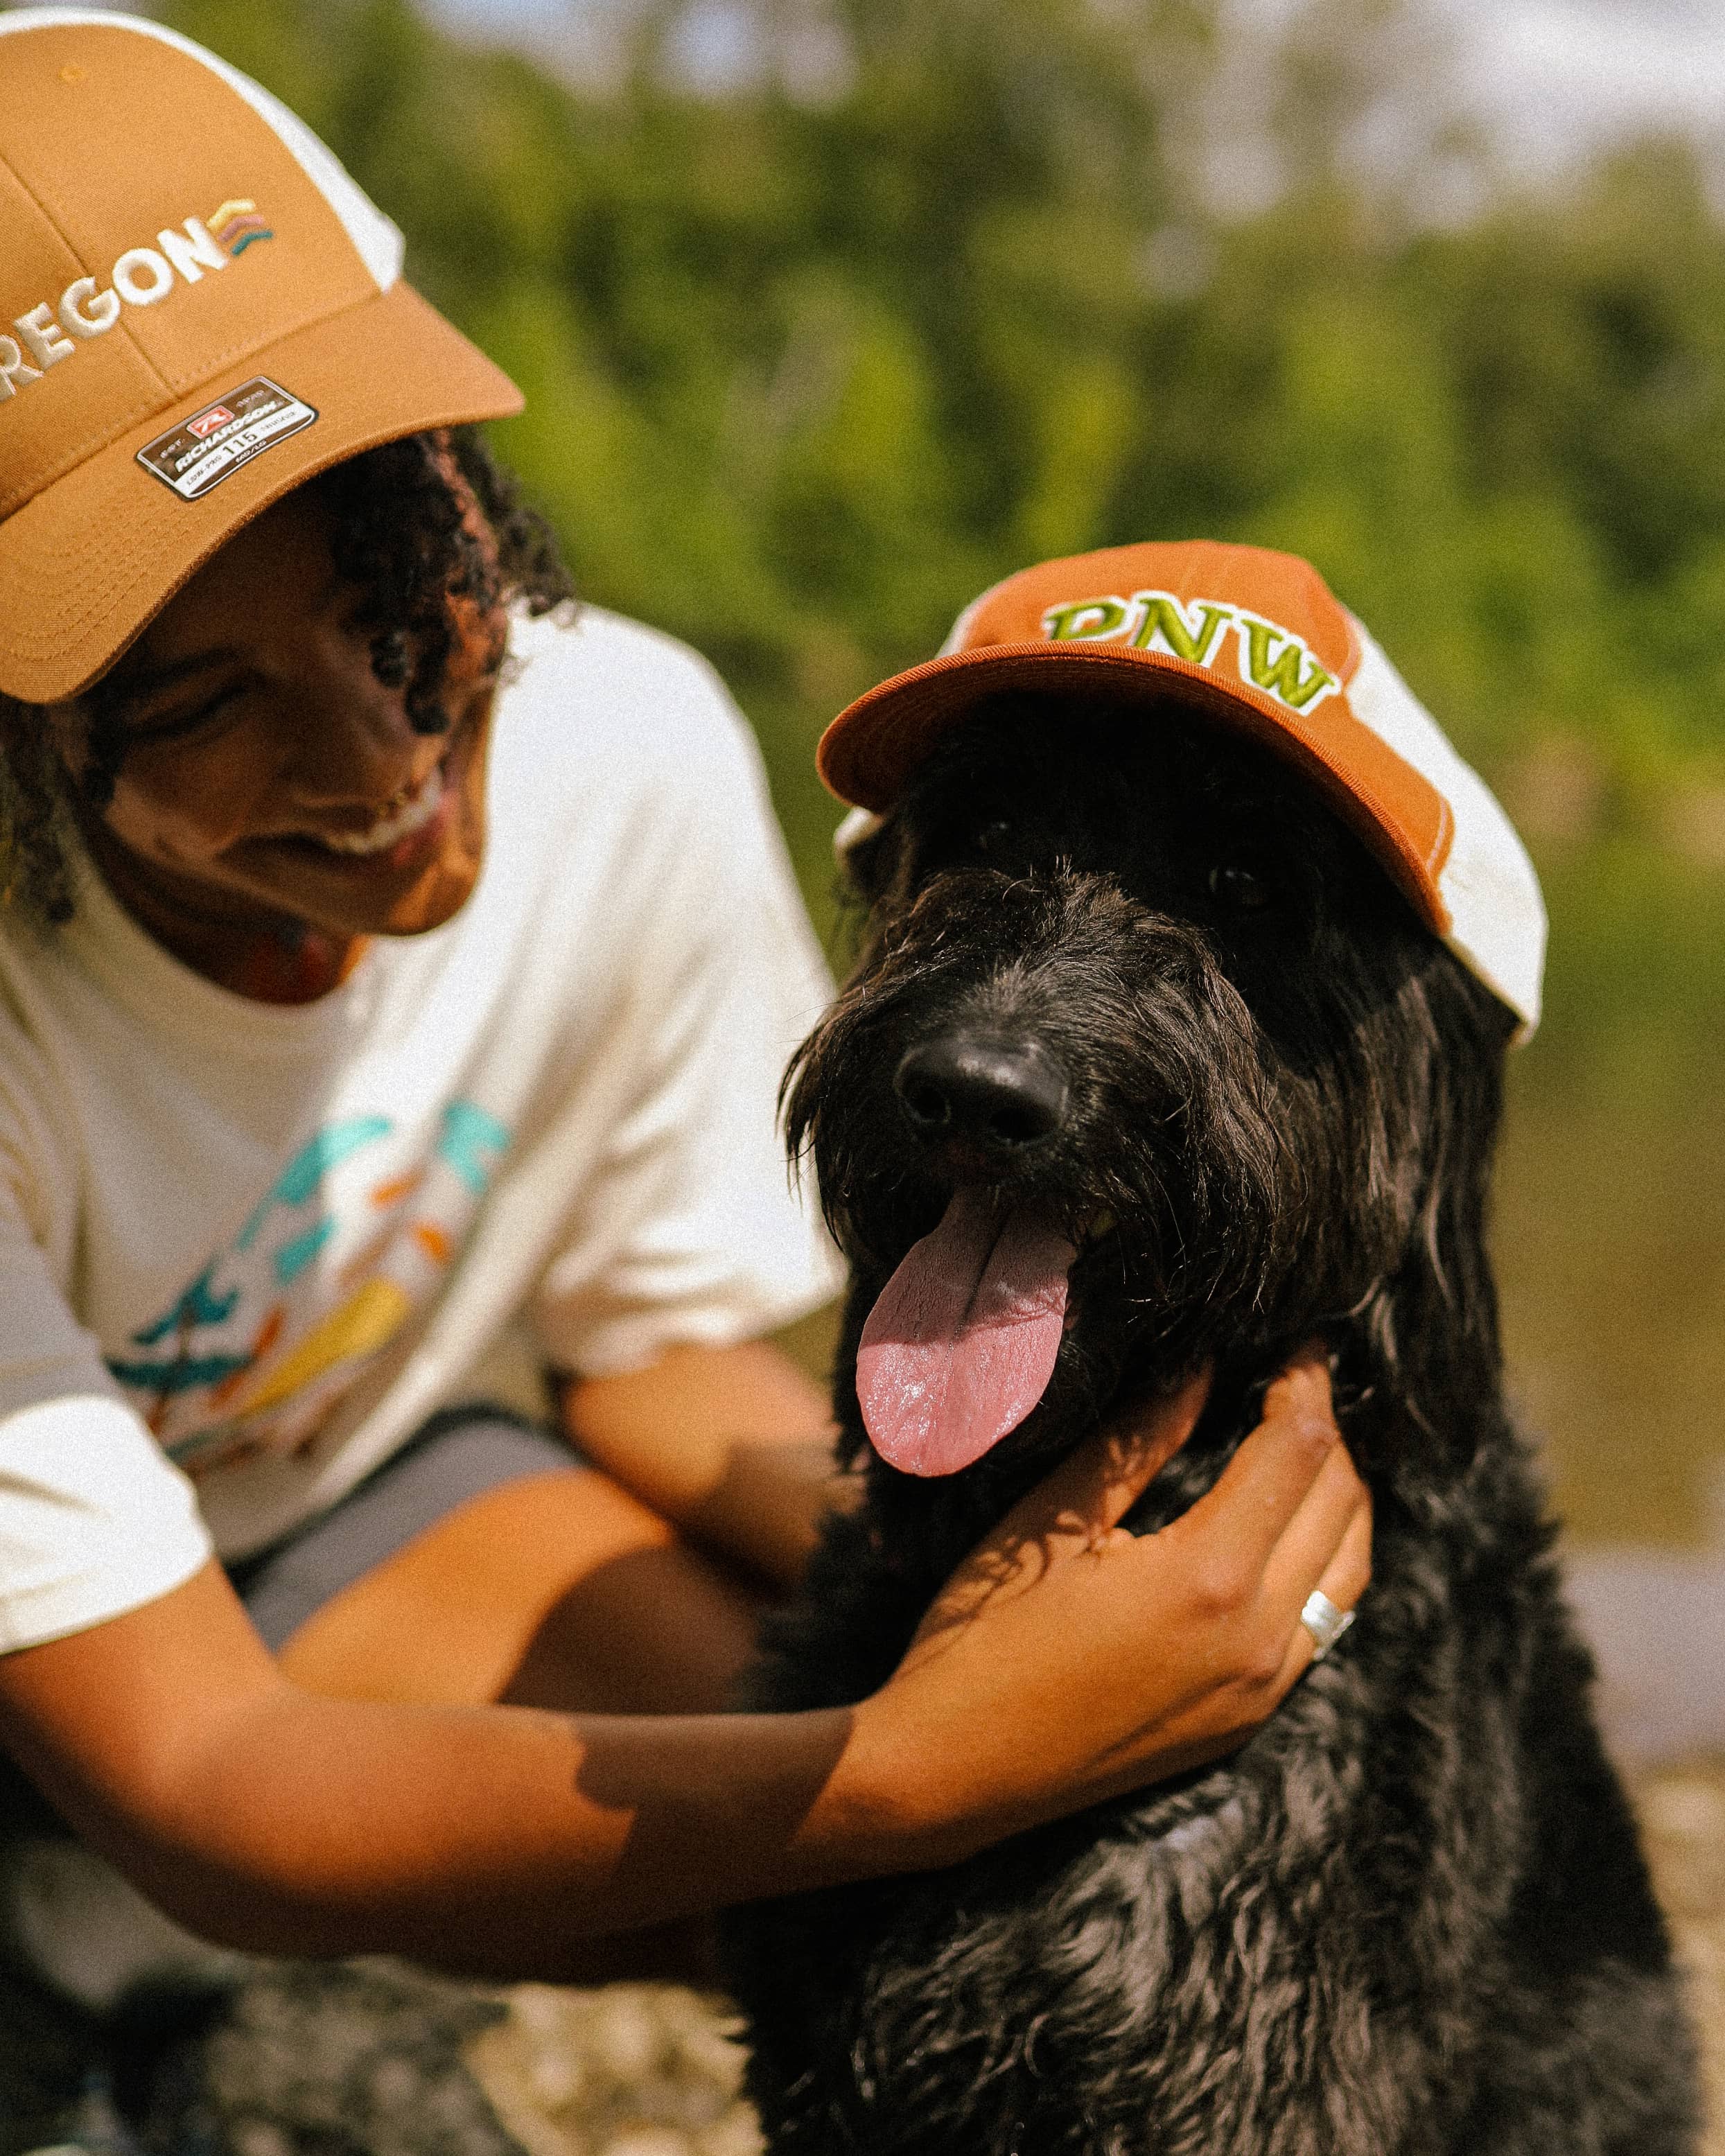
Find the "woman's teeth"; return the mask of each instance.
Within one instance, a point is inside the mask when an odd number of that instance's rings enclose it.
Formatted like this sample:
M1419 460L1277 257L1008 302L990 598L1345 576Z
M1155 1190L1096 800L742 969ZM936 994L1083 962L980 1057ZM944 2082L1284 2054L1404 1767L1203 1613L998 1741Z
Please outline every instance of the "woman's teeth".
M435 814L444 798L444 783L441 766L435 767L399 809L377 823L363 834L319 833L319 842L333 851L349 855L367 855L384 851L424 826Z

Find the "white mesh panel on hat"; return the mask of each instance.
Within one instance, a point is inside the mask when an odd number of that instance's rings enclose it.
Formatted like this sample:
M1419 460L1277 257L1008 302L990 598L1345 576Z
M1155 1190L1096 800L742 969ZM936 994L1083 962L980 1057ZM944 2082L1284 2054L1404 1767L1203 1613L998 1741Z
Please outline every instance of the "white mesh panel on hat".
M1519 1040L1529 1037L1539 1021L1547 920L1536 871L1505 812L1472 768L1466 763L1369 634L1356 621L1362 658L1347 691L1354 715L1430 783L1449 804L1455 827L1450 852L1437 877L1438 891L1452 918L1448 945L1522 1021Z

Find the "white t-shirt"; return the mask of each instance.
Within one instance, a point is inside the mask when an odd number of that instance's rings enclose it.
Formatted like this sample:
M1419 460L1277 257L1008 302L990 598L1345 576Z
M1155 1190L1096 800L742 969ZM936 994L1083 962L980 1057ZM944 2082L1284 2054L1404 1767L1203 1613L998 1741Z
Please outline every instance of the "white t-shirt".
M39 933L10 921L0 942L0 1651L74 1631L167 1592L207 1560L259 1549L339 1498L453 1395L511 1320L526 1317L548 1363L593 1376L643 1366L671 1342L727 1343L789 1321L835 1291L834 1254L789 1183L773 1113L782 1067L830 990L789 874L752 739L714 674L689 650L641 627L588 608L572 625L518 621L495 719L485 867L462 911L429 935L374 942L345 984L308 1006L266 1006L228 993L171 958L86 873L73 923Z

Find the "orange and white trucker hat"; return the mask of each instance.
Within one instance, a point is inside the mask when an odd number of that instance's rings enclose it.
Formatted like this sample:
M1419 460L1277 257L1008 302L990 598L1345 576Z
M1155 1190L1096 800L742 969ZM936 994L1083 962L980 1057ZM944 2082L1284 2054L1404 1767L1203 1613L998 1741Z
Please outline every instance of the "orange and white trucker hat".
M0 13L0 690L30 702L51 702L80 690L106 669L193 572L240 526L311 475L362 449L414 431L516 412L521 401L511 382L400 280L403 238L306 127L258 85L183 37L141 18L53 6Z
M1271 550L1206 542L1136 544L1045 562L1003 580L964 609L938 656L870 690L834 719L819 745L819 769L829 788L856 809L839 833L841 851L890 808L936 740L992 693L1009 689L1076 693L1117 703L1172 697L1248 736L1302 773L1371 851L1428 925L1522 1021L1518 1039L1530 1036L1538 1020L1547 921L1534 869L1501 806L1455 750L1363 628L1303 560Z

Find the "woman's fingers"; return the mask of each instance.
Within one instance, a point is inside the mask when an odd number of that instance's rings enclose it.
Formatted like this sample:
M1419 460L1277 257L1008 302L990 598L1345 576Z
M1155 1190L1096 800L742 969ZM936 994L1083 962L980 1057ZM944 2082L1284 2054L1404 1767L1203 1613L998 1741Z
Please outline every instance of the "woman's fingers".
M1166 1586L1170 1573L1184 1580L1189 1599L1188 1650L1199 1684L1198 1722L1202 1732L1240 1740L1274 1709L1313 1658L1314 1642L1300 1620L1308 1596L1318 1587L1341 1609L1352 1610L1370 1578L1371 1499L1337 1434L1332 1411L1327 1363L1315 1348L1297 1357L1266 1393L1263 1420L1245 1440L1215 1487L1176 1522L1137 1545L1137 1562L1147 1591Z
M1279 1625L1296 1620L1314 1588L1322 1589L1338 1607L1352 1609L1369 1576L1371 1515L1368 1496L1344 1447L1337 1444L1333 1450L1265 1563L1259 1602L1269 1620ZM1348 1594L1336 1594L1327 1583L1337 1563L1343 1563L1343 1578L1352 1584ZM1356 1566L1364 1567L1360 1577L1353 1577Z
M1202 1410L1210 1382L1206 1370L1177 1392L1085 1443L1012 1509L951 1578L919 1625L911 1656L924 1652L992 1596L1022 1592L1055 1564L1112 1542L1118 1521L1193 1430ZM1120 1530L1120 1541L1133 1539Z
M1003 1525L1015 1537L1093 1543L1115 1527L1195 1427L1208 1394L1210 1379L1208 1368L1194 1376L1178 1392L1148 1404L1078 1448L1012 1512Z
M1373 1518L1369 1496L1368 1492L1349 1525L1342 1546L1318 1583L1320 1587L1340 1608L1356 1609L1370 1581L1372 1565Z
M1369 1501L1360 1503L1350 1518L1342 1541L1316 1585L1340 1609L1354 1610L1369 1581L1372 1524ZM1317 1643L1303 1623L1296 1620L1270 1697L1272 1706L1279 1701L1312 1664L1317 1655Z
M1351 1476L1332 1409L1327 1366L1320 1351L1306 1350L1273 1381L1266 1393L1261 1421L1242 1442L1214 1488L1162 1533L1177 1544L1216 1543L1215 1558L1245 1595L1253 1595L1277 1547L1317 1486L1339 1454L1346 1476ZM1329 1548L1339 1542L1348 1507L1343 1507Z

